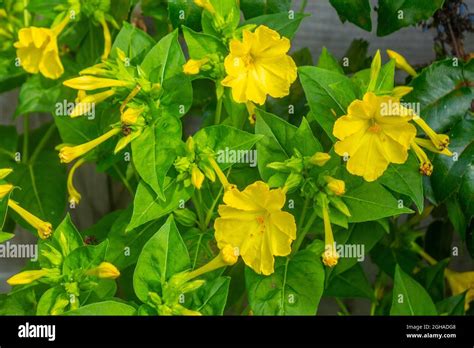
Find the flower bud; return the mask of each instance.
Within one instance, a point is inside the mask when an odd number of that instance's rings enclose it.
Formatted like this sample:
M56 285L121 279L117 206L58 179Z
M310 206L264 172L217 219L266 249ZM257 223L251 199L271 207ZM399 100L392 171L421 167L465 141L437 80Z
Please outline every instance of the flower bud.
M118 269L112 264L108 262L102 262L99 266L89 270L85 274L91 276L96 276L102 279L115 279L119 277L120 273Z
M331 156L327 153L320 152L316 152L313 156L310 157L309 161L312 165L321 167L323 166L330 160Z
M194 225L195 225L197 219L196 215L192 210L186 208L182 209L178 209L172 212L177 222L184 226L188 226L190 227Z
M329 176L325 176L325 180L327 183L327 188L336 195L340 196L345 194L345 182L341 180L333 178Z

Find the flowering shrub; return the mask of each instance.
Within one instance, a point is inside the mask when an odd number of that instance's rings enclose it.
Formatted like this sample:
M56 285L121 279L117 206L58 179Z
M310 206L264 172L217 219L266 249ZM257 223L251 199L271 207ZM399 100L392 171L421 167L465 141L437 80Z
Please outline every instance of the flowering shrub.
M16 115L25 121L21 135L11 126L0 126L0 246L9 247L17 224L38 236L38 258L7 280L13 290L0 296L0 313L14 315L221 315L225 313L264 315L316 315L321 298L335 299L347 315L346 299L363 298L371 300L371 315L426 315L465 314L474 295L474 272L458 273L448 261L462 255L474 257L474 238L472 225L474 178L472 169L474 125L472 111L474 70L472 56L442 57L428 66L414 68L399 52L378 50L369 60L358 46L340 62L324 47L315 66L308 50L292 51L292 41L307 14L291 10L291 1L209 0L156 1L64 0L2 0L0 12L0 91L20 87ZM85 231L78 230L69 214L81 204L91 204L76 185L75 176L87 162L130 191L129 208L112 211ZM379 0L377 33L383 36L431 17L435 12L465 5L458 1L405 2L398 7L393 1ZM367 30L372 30L370 1L329 1L341 17ZM50 114L50 121L36 130L30 129L29 120L35 112ZM370 282L360 262L369 257L377 270ZM460 53L462 33L449 41ZM408 74L404 83L395 82L395 71ZM459 239L452 247L453 231Z

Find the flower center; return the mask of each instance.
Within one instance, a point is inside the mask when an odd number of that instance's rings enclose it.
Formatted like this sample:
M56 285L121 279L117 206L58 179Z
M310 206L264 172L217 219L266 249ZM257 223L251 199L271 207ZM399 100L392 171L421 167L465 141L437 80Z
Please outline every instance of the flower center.
M368 129L369 132L378 133L380 133L382 129L382 127L378 124L375 122L373 122L371 126Z
M255 60L253 56L250 53L243 56L242 59L246 67L248 67L254 64Z
M263 234L265 231L265 220L264 216L258 216L256 219L259 225L259 229L258 227L259 232Z

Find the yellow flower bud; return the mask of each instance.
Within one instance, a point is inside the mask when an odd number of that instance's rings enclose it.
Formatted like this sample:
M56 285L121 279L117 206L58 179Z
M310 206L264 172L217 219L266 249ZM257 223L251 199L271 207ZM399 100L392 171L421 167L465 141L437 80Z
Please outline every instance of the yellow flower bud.
M415 138L414 140L416 144L432 152L442 154L450 157L454 155L453 154L447 147L444 149L440 151L440 150L436 148L431 140L419 138Z
M13 169L9 168L3 168L5 169L0 169L0 180L4 179L10 174L13 172Z
M207 63L210 59L204 58L199 60L189 59L183 66L183 72L188 75L195 75L199 73L203 65Z
M29 224L36 229L38 234L41 239L46 239L50 237L52 233L52 227L51 223L43 221L28 211L17 204L17 203L10 199L8 202L8 206L12 209L19 215Z
M70 203L75 205L79 204L81 199L81 195L74 186L73 182L73 178L76 170L82 165L85 163L85 159L81 159L75 163L69 172L67 180L67 188L69 196L69 201Z
M407 61L405 57L398 53L392 50L386 50L387 54L390 58L395 60L396 67L402 70L403 70L409 74L414 77L417 76L417 72L415 70Z
M316 152L309 160L310 163L316 166L322 167L323 166L330 160L331 156L327 153L320 152Z
M212 4L209 0L194 0L195 5L196 5L206 10L212 14L216 13L215 12L215 10Z
M344 195L345 193L345 182L341 180L328 176L326 176L325 179L326 180L328 189L338 196Z
M110 31L106 22L105 18L101 18L100 22L103 29L104 37L104 51L101 57L102 60L106 60L108 57L110 53L112 44Z
M431 176L433 171L433 166L431 162L426 154L419 146L415 141L411 141L411 148L415 153L420 163L420 173L426 176Z
M138 108L128 107L121 115L121 120L122 124L129 125L133 125L137 123L138 118L142 113L144 110L144 108Z
M0 185L0 200L4 198L7 195L13 190L14 186L10 184L4 184Z
M64 81L63 84L68 87L79 90L92 90L104 88L117 87L126 87L131 85L132 83L128 81L119 80L107 78L96 77L94 76L84 75Z
M39 270L31 270L22 272L15 275L11 277L7 280L7 283L12 286L17 285L24 285L29 284L37 280L49 275L54 274L59 274L59 271L55 270L46 269L43 269Z
M201 189L203 183L205 178L204 174L201 171L197 166L198 165L194 165L192 168L191 177L191 181L194 187L196 187L198 190Z
M96 276L103 279L115 279L119 277L120 273L118 269L112 264L108 262L102 262L99 266L90 270L86 272L86 274L92 276Z
M90 112L94 104L97 104L107 99L115 94L115 90L111 89L106 91L90 95L86 95L84 91L80 91L76 100L76 104L73 110L69 116L72 118L78 117Z
M450 142L450 139L448 135L442 134L437 134L422 118L417 115L413 116L413 120L426 134L430 139L437 150L442 151L447 148Z

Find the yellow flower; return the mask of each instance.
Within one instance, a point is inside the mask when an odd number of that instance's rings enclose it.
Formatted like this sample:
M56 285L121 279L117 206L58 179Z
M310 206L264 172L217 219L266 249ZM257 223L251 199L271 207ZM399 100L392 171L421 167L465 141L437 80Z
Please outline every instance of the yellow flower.
M417 72L415 70L407 61L405 57L394 51L389 49L385 52L387 52L387 54L390 58L395 60L396 67L402 70L403 70L409 74L414 77L417 76Z
M296 65L292 58L287 54L291 45L290 40L285 37L281 37L279 33L265 26L261 25L253 33L247 30L243 30L243 40L232 39L230 43L230 53L225 59L226 78L222 81L222 85L232 88L232 94L235 101L241 103L251 101L257 104L264 105L267 95L278 99L289 94L290 85L296 80L297 74L297 70Z
M433 166L431 162L426 154L415 141L412 141L411 146L412 149L415 153L420 163L420 173L426 176L431 176L433 171Z
M86 114L91 111L93 105L97 104L107 99L115 94L115 90L111 89L106 91L90 95L87 95L84 90L79 91L78 96L76 100L76 104L73 110L69 116L73 118Z
M218 178L224 188L225 191L236 189L235 185L228 182L227 178L218 165L214 158L210 157L209 162ZM212 178L211 181L213 181Z
M3 168L5 169L0 169L0 180L4 179L10 174L13 172L13 169L9 168Z
M104 51L101 57L102 60L106 60L108 57L110 53L112 44L111 39L111 35L106 21L105 18L101 18L100 23L103 29L104 37Z
M46 269L43 269L39 270L34 270L24 271L13 276L7 280L7 283L12 286L17 285L24 285L29 284L37 280L49 275L54 274L59 274L57 270Z
M341 180L328 176L325 176L325 180L327 184L328 189L334 193L335 195L340 196L345 194L345 182Z
M57 41L57 37L65 27L69 21L69 16L65 16L62 22L52 29L46 28L30 27L20 29L18 33L19 41L15 42L14 46L17 50L17 56L20 60L22 68L29 73L35 74L39 72L48 79L57 79L65 72L59 56Z
M131 83L126 81L107 78L96 77L94 76L86 75L74 78L64 81L63 84L68 87L79 90L93 90L102 88L119 87L125 87L130 85Z
M10 184L1 184L0 187L0 200L1 200L6 196L13 190L14 186Z
M127 125L132 125L136 124L139 116L143 113L144 109L145 108L138 108L128 107L121 115L121 123Z
M197 166L198 165L193 165L191 173L191 181L194 187L198 189L198 190L201 189L203 183L205 178L204 174L201 171Z
M432 152L442 154L450 157L454 155L453 154L447 147L442 150L440 150L434 146L433 142L431 140L419 138L415 138L414 140L416 144Z
M17 204L17 203L10 199L8 202L8 206L11 208L19 215L29 224L36 229L38 234L41 239L46 239L50 237L52 233L52 227L51 223L43 221L34 215Z
M69 196L69 202L72 204L77 205L79 204L81 199L81 195L74 186L73 179L75 172L79 167L85 163L85 159L81 159L75 163L69 172L67 180L67 188Z
M410 123L412 112L401 105L399 99L387 96L377 96L372 93L365 93L363 100L355 100L349 105L347 115L341 117L335 122L333 133L339 140L335 145L335 152L342 156L349 156L347 170L352 174L362 176L367 181L374 181L384 173L390 163L403 163L407 160L409 147L416 134L416 128Z
M121 132L121 128L114 128L101 136L93 140L83 144L75 146L62 146L59 151L59 156L61 163L69 163L87 153L96 147L117 134Z
M452 295L457 295L463 293L467 291L465 299L465 310L467 311L470 306L470 302L474 300L474 272L455 272L449 269L445 269L445 276L447 280L449 286L452 292Z
M199 73L201 68L201 67L209 61L207 58L204 58L199 60L189 59L183 66L183 72L188 75L195 75Z
M327 153L320 152L316 152L309 160L310 163L316 166L320 166L321 167L323 166L330 160L331 156Z
M206 273L208 273L220 268L233 265L238 261L239 253L237 248L230 245L224 245L221 249L219 254L213 259L206 264L199 268L191 272L185 274L183 281L188 281Z
M281 210L285 203L285 194L281 188L270 190L266 183L258 181L248 186L243 192L236 189L228 190L224 195L223 201L225 205L219 205L219 216L214 223L216 240L220 250L229 245L237 248L245 263L257 273L267 275L274 273L274 256L285 256L290 254L292 241L296 238L296 227L295 220L292 214Z
M99 266L87 271L86 274L92 276L96 276L103 279L115 279L119 277L120 273L118 269L112 264L108 262L102 262Z
M194 3L198 6L206 10L212 14L216 13L215 12L215 10L213 6L209 0L194 0Z
M329 215L329 209L327 199L324 195L322 201L323 220L324 224L325 238L325 250L322 256L322 260L324 264L329 267L333 267L337 265L339 257L340 257L336 250L335 243L331 226Z
M437 134L422 118L417 115L414 115L413 120L426 134L430 139L437 150L442 151L447 148L450 142L450 139L448 135L442 134Z

